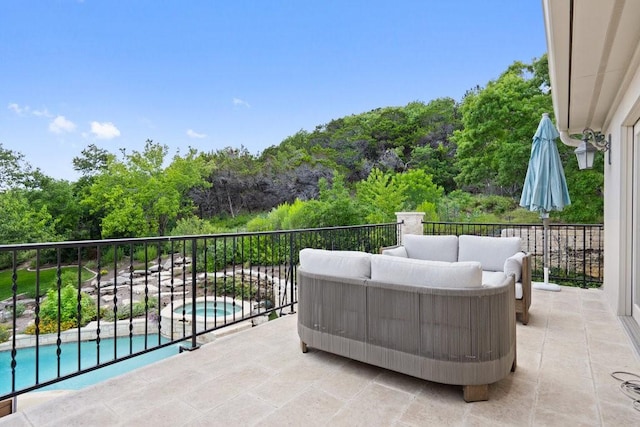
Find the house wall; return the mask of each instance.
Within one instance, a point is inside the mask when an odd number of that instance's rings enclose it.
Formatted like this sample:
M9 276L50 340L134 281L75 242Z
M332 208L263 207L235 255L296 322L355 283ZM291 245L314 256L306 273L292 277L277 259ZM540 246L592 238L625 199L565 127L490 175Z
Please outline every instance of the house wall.
M605 183L604 202L604 216L605 236L604 251L605 255L604 264L605 271L603 288L612 311L619 315L631 315L631 294L632 272L635 267L632 248L634 233L638 233L633 226L633 195L634 191L633 180L634 161L633 138L633 125L640 117L640 68L629 71L630 83L615 105L615 109L610 112L610 119L605 134L611 134L611 165L607 165L609 153L605 153L605 162L604 179Z

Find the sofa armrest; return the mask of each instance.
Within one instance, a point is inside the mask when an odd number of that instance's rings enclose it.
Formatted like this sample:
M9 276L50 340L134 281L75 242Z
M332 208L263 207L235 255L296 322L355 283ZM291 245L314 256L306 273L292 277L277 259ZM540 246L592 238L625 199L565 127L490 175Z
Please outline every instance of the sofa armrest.
M532 254L528 252L522 261L522 274L521 281L523 292L523 299L528 310L531 303L532 275Z
M396 246L388 247L385 247L381 248L380 253L382 255L404 258L408 258L408 255L405 247L400 245Z
M528 324L529 320L529 308L531 304L532 296L531 290L532 288L532 257L531 253L527 253L525 257L522 260L522 267L520 284L522 288L522 297L520 300L516 300L516 312L521 316L521 320L524 325Z
M379 254L383 254L383 251L388 250L396 249L397 248L401 246L402 245L395 245L391 246L386 246L380 247L379 252Z
M336 336L341 338L330 344L338 347L348 341L364 342L366 335L366 279L339 277L308 272L298 267L297 272L298 296L298 332L302 341L312 347L323 348L323 344L328 345L329 336ZM362 350L351 348L352 353L338 353L362 360Z

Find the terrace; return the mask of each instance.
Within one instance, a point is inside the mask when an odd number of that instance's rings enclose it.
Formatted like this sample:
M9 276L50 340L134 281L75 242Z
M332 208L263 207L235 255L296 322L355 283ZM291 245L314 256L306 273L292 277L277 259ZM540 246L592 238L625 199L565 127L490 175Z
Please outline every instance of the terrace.
M237 274L220 276L222 269L255 276L258 288L249 299L254 309L229 322L239 326L275 311L279 318L233 334L224 334L228 327L214 323L196 327L197 322L182 322L182 328L147 322L142 329L150 333L170 329L173 339L195 347L206 337L213 342L82 390L65 392L38 392L39 385L10 393L17 398L17 413L0 418L0 425L131 425L151 423L161 425L263 424L422 425L426 424L493 425L632 425L640 416L611 373L617 370L640 374L640 358L620 319L609 312L602 290L596 287L601 276L601 227L574 226L558 228L550 241L555 279L569 280L583 287L565 287L559 293L534 290L529 325L517 324L518 371L490 387L490 401L465 404L460 387L431 383L311 349L306 355L301 352L296 329L295 269L297 249L308 246L372 251L395 242L398 224L302 231L101 242L69 242L41 247L4 247L17 261L21 251L36 251L38 259L54 248L59 262L64 251L78 252L78 265L84 264L83 253L94 253L99 261L106 248L126 247L131 254L142 248L146 264L151 247L190 255L196 265L175 270L171 262L170 284L153 286L147 278L135 293L164 299L162 289L171 289L168 305L191 300L209 289L210 295L235 291L246 286ZM125 265L130 281L97 282L97 289L114 289L115 298L106 305L116 307L124 302L119 297L134 296L136 264ZM465 226L428 224L424 228L426 233L500 234L506 225ZM510 233L520 236L537 258L540 251L537 224L518 227L509 226ZM139 324L125 317L113 330L120 336L132 336ZM256 305L269 295L274 307ZM14 291L16 298L21 276L16 271ZM217 273L200 280L198 271ZM79 337L87 332L74 328L71 334ZM106 338L106 323L96 332Z
M620 389L620 383L609 375L614 371L640 372L640 361L619 320L606 309L602 292L597 289L565 288L559 293L534 290L530 324L517 326L518 370L503 380L490 386L490 401L465 404L460 388L427 382L318 351L301 352L296 330L296 315L292 314L204 345L197 351L187 352L83 390L69 393L36 406L38 392L26 396L18 413L0 419L0 425L31 426L91 424L96 425L337 425L601 425L608 426L637 425L640 415Z

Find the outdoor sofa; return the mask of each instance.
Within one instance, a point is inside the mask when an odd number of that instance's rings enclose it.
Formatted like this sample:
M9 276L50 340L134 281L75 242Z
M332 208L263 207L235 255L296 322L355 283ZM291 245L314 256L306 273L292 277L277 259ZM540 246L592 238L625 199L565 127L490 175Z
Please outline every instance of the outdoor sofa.
M520 251L522 243L520 237L498 237L467 235L417 235L407 234L403 236L403 242L401 246L388 247L380 249L382 254L415 259L450 262L463 261L479 261L482 267L482 284L489 286L501 283L505 275L513 274L515 281L515 311L520 317L522 324L526 325L529 320L529 310L531 303L532 274L531 269L531 254Z
M499 381L516 368L516 343L514 275L504 275L500 283L490 286L482 285L482 268L479 262L448 262L421 260L360 252L303 249L300 253L300 265L297 271L298 295L298 331L303 353L311 347L434 382L463 386L465 401L488 400L488 384Z

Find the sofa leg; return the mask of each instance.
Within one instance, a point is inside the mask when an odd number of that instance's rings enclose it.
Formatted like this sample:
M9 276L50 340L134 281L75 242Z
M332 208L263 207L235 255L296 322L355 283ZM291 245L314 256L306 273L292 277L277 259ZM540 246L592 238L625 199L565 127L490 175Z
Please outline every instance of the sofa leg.
M529 315L528 310L526 311L524 311L521 315L522 324L525 325L527 325L529 321Z
M301 340L300 342L301 346L302 353L306 353L308 352L308 348L306 343Z
M463 392L465 402L485 401L489 399L488 390L488 384L481 385L467 385L463 386Z

